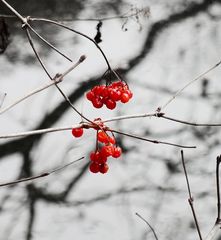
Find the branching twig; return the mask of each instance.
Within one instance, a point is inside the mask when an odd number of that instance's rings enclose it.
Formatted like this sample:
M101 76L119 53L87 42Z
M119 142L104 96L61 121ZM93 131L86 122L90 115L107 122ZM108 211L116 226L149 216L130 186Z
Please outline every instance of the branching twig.
M28 28L26 27L25 29L27 37L28 37L28 39L33 51L34 51L35 55L37 58L43 69L51 80L53 79L47 69L40 57L40 56L36 50L35 46L34 45L33 41Z
M181 150L181 155L182 163L183 167L186 180L188 191L189 197L188 201L190 205L194 219L197 230L200 240L202 240L202 236L200 230L200 229L196 215L193 202L194 202L194 200L191 193L190 186L187 173L185 165L183 150Z
M45 172L41 174L35 176L24 178L18 180L12 181L5 183L0 183L0 187L8 186L17 184L23 182L31 181L37 179L45 177L62 170L67 167L83 159L85 157L82 157L69 163L55 169L51 171Z
M85 34L75 30L63 24L49 19L39 18L30 18L30 21L35 21L44 22L56 25L64 28L81 36L87 39L93 43L99 50L104 58L109 70L113 71L112 70L112 69L106 56L101 48L96 42L96 41Z
M106 21L116 19L127 19L133 17L138 16L138 15L143 13L143 17L144 16L148 17L150 13L150 11L149 7L145 7L140 9L136 8L135 7L136 11L130 11L134 9L131 9L128 11L124 13L119 15L106 17L96 18L71 18L53 19L56 21L66 22L77 21L95 21L97 22L102 21ZM0 17L7 18L16 18L16 16L12 15L4 14L0 14ZM36 15L35 17L37 18Z
M160 111L164 109L179 95L189 86L195 82L203 77L216 68L221 64L221 61L220 61L213 66L207 70L203 73L198 76L186 84L171 97L162 107L158 107L157 111Z
M143 218L140 214L136 213L135 213L138 217L146 223L153 233L154 236L156 240L158 240L157 234L156 233L153 227L149 224L147 220Z
M0 114L4 113L5 112L13 107L19 103L23 101L31 96L48 88L52 86L57 84L62 81L64 77L74 69L82 62L86 59L86 56L84 55L82 55L76 63L69 68L62 74L57 74L53 80L54 81L46 84L45 84L42 86L33 90L27 94L20 98L14 101L13 103L6 107L0 110Z

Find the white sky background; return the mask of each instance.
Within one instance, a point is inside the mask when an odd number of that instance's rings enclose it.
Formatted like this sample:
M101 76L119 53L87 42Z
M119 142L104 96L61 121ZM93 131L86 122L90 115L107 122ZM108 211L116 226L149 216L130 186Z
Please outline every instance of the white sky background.
M187 191L181 166L176 174L171 175L164 164L166 160L176 163L180 163L180 150L173 147L142 142L123 137L123 145L134 148L118 160L110 160L110 169L107 175L95 175L88 172L79 183L68 199L71 203L94 198L106 193L115 192L122 188L129 190L135 188L142 189L131 193L117 194L107 199L90 204L83 204L73 207L62 205L50 205L40 201L37 205L36 221L33 231L33 240L59 240L76 238L81 240L113 240L152 239L151 233L145 238L148 229L144 223L134 215L136 211L151 223L161 240L168 239L192 239L197 237L196 231L190 228L190 223L193 219L187 201ZM160 92L160 88L165 88L174 92L220 60L220 21L214 21L206 14L199 14L196 18L186 20L169 28L159 35L152 50L141 64L128 75L129 86L134 93L134 98L129 104L119 106L116 111L96 110L83 97L74 105L92 119L98 117L107 118L118 115L151 112L168 100L171 95ZM220 151L220 144L210 150L210 144L220 138L220 132L216 130L202 139L194 137L190 127L178 135L170 135L171 131L181 129L182 125L162 119L144 119L126 120L109 126L128 132L154 139L182 144L197 145L197 150L186 150L185 155L188 162L187 167L191 177L192 192L195 197L195 205L203 235L207 234L214 223L216 215L215 180L215 160ZM122 22L115 20L103 22L102 37L103 41L100 45L104 51L113 67L124 67L130 58L136 55L142 47L143 42L149 28L153 22L166 18L170 13L171 4L175 8L176 1L168 1L170 5L166 5L161 1L130 1L138 7L150 7L151 14L149 19L141 19L142 31L139 31L139 25L131 20L127 23L128 32L121 30ZM37 174L61 164L82 156L88 156L89 151L93 150L95 133L89 129L81 139L73 139L70 132L47 133L31 154L35 162L34 170ZM219 99L212 97L221 90L220 77L221 69L218 68L208 75L210 98L206 100L199 97L201 83L199 81L192 85L166 108L166 113L170 116L189 121L208 122L221 122L219 111L215 111L214 105L219 106ZM63 99L54 87L32 97L1 116L0 121L2 134L30 130ZM74 44L73 35L62 29L56 41L61 48L76 61L81 54L86 54L87 60L69 75L60 86L67 94L73 91L82 81L105 71L105 63L97 49L89 42L84 40ZM1 77L1 91L8 93L3 106L49 80L38 64L28 66L20 63L9 64L2 55L0 61ZM26 229L28 213L24 204L26 199L25 184L21 184L13 190L3 212L0 217L0 239L23 240ZM58 174L36 181L37 186L45 187L48 191L60 192L73 174L78 172L83 163L79 163ZM0 182L8 181L16 178L21 164L21 155L12 155L0 162ZM71 65L53 51L47 59L47 64L54 73L63 71ZM96 32L95 22L78 22L70 25L93 38ZM56 126L66 126L78 123L81 119L70 109L56 124ZM9 48L13 48L15 44L22 45L20 50L29 49L27 43L23 43L19 40L10 44ZM82 17L93 16L92 8L82 13ZM220 10L220 6L214 6L210 11L216 14ZM4 197L8 189L2 187L0 197ZM169 188L163 194L157 188ZM207 193L203 198L199 198L200 193ZM145 135L145 131L151 131L150 135ZM126 12L127 7L121 11Z

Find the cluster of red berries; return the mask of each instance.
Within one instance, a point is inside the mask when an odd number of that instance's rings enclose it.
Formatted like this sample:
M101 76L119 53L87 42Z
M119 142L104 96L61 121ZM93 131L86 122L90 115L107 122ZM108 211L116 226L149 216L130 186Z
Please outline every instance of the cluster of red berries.
M105 174L108 171L109 167L107 163L107 158L109 157L118 158L121 156L122 152L121 148L115 145L116 143L115 138L108 135L106 131L102 130L99 130L97 136L97 141L103 144L99 149L96 149L96 151L91 153L90 156L91 163L89 168L91 172L96 173L100 172L101 173Z
M121 156L122 152L121 148L118 146L116 146L116 141L114 136L109 136L106 130L100 129L101 130L97 130L97 147L96 151L95 151L90 154L90 158L91 162L89 168L92 173L97 173L99 172L104 174L108 171L109 167L107 163L107 158L109 157L118 158ZM73 128L72 131L72 135L77 138L81 137L83 134L83 128L79 127L81 128ZM101 145L99 149L98 145L98 141Z
M109 85L101 85L93 87L90 91L86 93L86 98L90 101L91 101L93 105L96 108L100 108L104 106L105 104L107 108L112 110L116 107L116 103L117 101L121 101L122 103L126 103L132 98L133 94L126 83L121 81L117 81L115 82L114 82Z

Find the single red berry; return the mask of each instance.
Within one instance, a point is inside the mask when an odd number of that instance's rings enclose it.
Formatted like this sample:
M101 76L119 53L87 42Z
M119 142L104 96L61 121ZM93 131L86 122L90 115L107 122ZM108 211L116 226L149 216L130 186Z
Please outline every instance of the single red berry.
M122 153L122 149L119 147L114 147L114 148L113 152L112 157L117 158L119 158L120 157Z
M109 135L108 139L109 143L114 144L116 143L116 141L114 137L110 137Z
M109 97L109 92L108 87L105 87L102 92L101 95L104 99L105 98Z
M81 137L83 134L83 128L73 128L72 131L72 135L77 138Z
M128 89L123 92L127 94L128 94L130 99L133 97L133 93Z
M96 161L96 153L95 152L91 152L90 156L90 160L94 162Z
M90 171L93 173L98 173L100 171L100 167L99 164L98 164L94 162L92 162L89 167Z
M122 93L121 98L121 102L123 103L127 103L130 99L129 95L126 93Z
M110 93L110 99L112 99L114 101L119 101L121 98L121 91L119 90L113 89Z
M109 139L109 137L106 132L102 131L99 131L98 134L98 141L104 143L108 143Z
M90 91L86 93L86 98L90 101L92 101L95 97L94 93L91 91Z
M116 102L111 99L108 99L105 103L106 107L111 110L113 110L116 106Z
M100 173L104 174L107 173L108 169L109 171L109 167L107 163L103 163L105 164L101 164L99 167L99 169Z
M101 154L107 157L111 156L113 153L113 146L111 145L106 145L102 147L101 150Z
M107 162L107 156L103 155L100 151L100 155L98 156L100 156L98 162L96 163L102 164Z
M96 108L101 108L103 106L103 102L101 98L97 97L93 99L92 102L93 106Z

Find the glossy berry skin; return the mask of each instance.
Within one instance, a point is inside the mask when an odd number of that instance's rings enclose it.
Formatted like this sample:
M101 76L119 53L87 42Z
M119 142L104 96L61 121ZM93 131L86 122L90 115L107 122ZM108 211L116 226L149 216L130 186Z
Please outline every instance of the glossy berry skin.
M117 81L115 82L110 83L112 84L104 85L100 85L93 87L90 91L86 93L86 98L90 101L91 101L93 105L96 108L100 108L104 106L105 104L107 108L111 110L115 109L117 102L119 101L123 103L127 103L132 97L133 95L128 86L125 82L121 81Z
M102 143L108 143L109 139L109 137L106 132L102 131L99 131L98 134L98 141Z
M113 110L116 106L116 102L111 99L108 99L105 103L106 107L111 110Z
M129 95L127 93L123 93L121 96L121 102L123 103L127 103L130 99Z
M105 164L101 164L99 167L99 169L100 173L104 174L108 172L109 168L108 164L104 163Z
M101 108L103 105L103 103L101 99L99 98L94 98L92 101L93 106L96 108Z
M73 128L72 131L72 135L77 138L81 137L83 134L83 128Z
M114 147L113 154L112 152L112 157L117 158L119 158L120 157L122 153L122 149L119 147Z
M91 91L90 91L86 93L86 97L89 101L93 101L95 97L94 93Z
M112 156L114 148L112 145L105 145L107 146L103 146L101 149L101 154L107 157Z
M99 164L98 164L94 162L92 162L89 167L90 171L93 173L98 173L100 171L100 167Z

